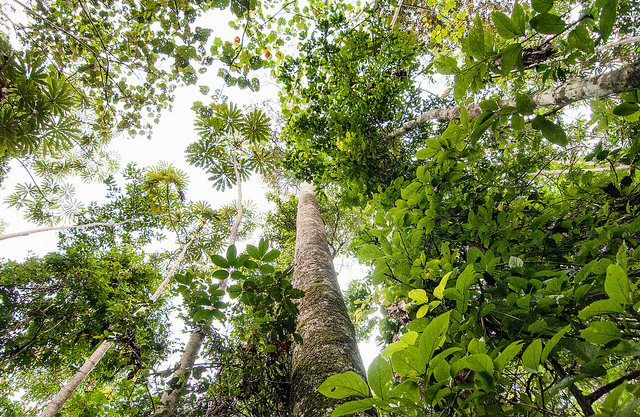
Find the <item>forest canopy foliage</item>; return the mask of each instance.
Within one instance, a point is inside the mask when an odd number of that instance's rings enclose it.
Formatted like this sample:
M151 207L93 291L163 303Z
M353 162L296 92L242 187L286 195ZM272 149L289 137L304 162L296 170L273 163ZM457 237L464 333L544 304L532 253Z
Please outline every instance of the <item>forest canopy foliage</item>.
M379 416L477 415L570 416L637 416L640 405L640 248L640 106L639 3L629 0L535 0L519 2L446 0L352 3L347 2L211 1L52 1L21 5L29 16L29 25L16 25L17 45L0 37L0 153L34 171L44 183L20 188L6 202L40 223L57 223L65 210L88 222L123 223L114 228L72 230L61 236L60 252L22 262L3 261L0 265L2 364L0 409L7 415L38 412L101 342L111 340L117 345L61 410L60 415L147 415L159 411L164 393L177 392L183 398L168 412L195 415L287 415L291 409L289 349L303 342L296 330L297 301L304 295L291 284L296 199L275 189L276 210L266 216L263 234L271 238L237 251L234 232L245 215L240 235L247 237L260 222L241 205L241 182L252 174L280 172L316 184L334 255L348 248L371 272L346 290L346 305L359 338L365 338L379 322L380 353L364 376L349 371L331 376L317 389L341 405L330 407L332 417L375 409ZM257 91L262 77L273 77L280 88L282 126L275 128L264 110L237 107L216 91L210 103L194 102L198 140L187 147L186 160L207 171L214 189L238 188L237 205L217 207L185 197L186 174L166 163L143 170L128 166L124 192L109 175L116 170L106 150L112 133L149 134L146 119L158 119L180 85L196 84L212 66L227 86ZM165 312L169 309L182 317L188 332L205 337L200 360L178 375L179 366L159 369L170 351ZM68 206L69 190L59 182L72 172L83 172L87 179L107 179L110 201L84 209ZM169 291L180 306L148 302L172 253L156 253L145 244L173 235L184 257ZM229 8L235 39L224 39L203 23L214 11ZM214 320L227 324L228 333L221 332Z

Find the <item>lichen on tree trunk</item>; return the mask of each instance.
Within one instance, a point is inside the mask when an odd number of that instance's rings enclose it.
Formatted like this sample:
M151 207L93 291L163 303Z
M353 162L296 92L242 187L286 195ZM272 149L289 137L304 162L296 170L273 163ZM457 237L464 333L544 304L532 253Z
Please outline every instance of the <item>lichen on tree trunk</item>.
M353 371L365 377L365 372L357 345L354 328L350 320L338 283L327 241L324 224L321 218L313 186L303 183L299 195L297 219L297 231L293 285L306 293L299 303L298 327L297 331L302 336L303 344L294 346L292 359L291 396L291 415L295 417L315 417L330 416L332 411L340 404L350 400L349 398L340 400L325 397L316 390L329 376L348 371ZM361 416L376 416L375 412L371 411L357 414Z

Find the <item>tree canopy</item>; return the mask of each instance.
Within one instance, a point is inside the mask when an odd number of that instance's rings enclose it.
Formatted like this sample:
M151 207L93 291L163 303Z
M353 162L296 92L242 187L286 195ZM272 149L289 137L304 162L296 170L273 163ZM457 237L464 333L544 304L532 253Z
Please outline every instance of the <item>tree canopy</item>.
M634 416L640 407L640 289L640 173L640 72L638 3L630 0L430 1L370 2L190 1L14 2L30 16L25 24L8 20L18 39L0 38L0 154L35 174L5 202L35 222L56 224L66 211L80 225L62 233L59 252L18 262L3 261L0 268L3 334L0 408L8 414L41 411L45 404L101 342L115 345L80 388L61 404L60 415L131 415L188 413L192 415L298 415L302 407L290 381L304 381L314 407L332 415L427 416L431 415ZM196 141L186 146L185 160L206 172L213 190L238 189L235 204L186 198L187 175L168 161L145 169L128 166L123 190L114 179L118 168L106 149L113 134L149 135L151 123L164 115L182 85L198 84L201 94L209 95L207 68L215 68L226 93L215 91L210 101L194 99ZM315 184L332 257L341 252L356 256L370 271L349 285L340 318L324 319L330 303L342 301L334 281L326 285L324 273L292 280L295 241L300 241L294 215L297 199L282 188L269 194L276 208L262 217L243 211L241 183L259 174L270 179L284 172L287 177ZM357 361L327 377L320 359L305 345L354 347L341 332L363 339L375 331L381 350L364 375ZM107 182L109 201L84 208L69 202L65 178L73 173ZM183 355L192 358L174 367L161 363L171 350L166 312L181 318L188 333L200 340L194 354L187 343ZM262 83L279 87L280 110L233 104L238 90L257 92ZM183 249L174 268L167 272L173 254L149 246L167 235ZM208 18L228 10L230 35L207 23ZM295 352L305 352L305 376L289 358ZM322 319L314 334L304 325ZM236 233L250 241L242 251ZM174 393L170 408L163 394ZM305 199L314 199L307 183ZM168 277L159 285L161 269Z

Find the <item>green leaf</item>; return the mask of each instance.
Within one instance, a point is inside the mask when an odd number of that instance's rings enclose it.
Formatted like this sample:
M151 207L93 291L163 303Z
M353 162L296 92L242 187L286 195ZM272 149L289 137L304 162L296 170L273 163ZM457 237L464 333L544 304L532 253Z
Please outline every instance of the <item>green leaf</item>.
M477 353L472 355L464 357L454 363L454 371L458 371L461 369L468 368L475 372L480 373L482 372L491 375L493 374L493 362L489 356L481 353Z
M271 262L280 256L280 251L276 249L273 249L264 255L262 259L265 262Z
M420 303L428 303L429 301L425 290L421 289L414 289L410 291L409 290L408 296L412 299Z
M515 112L512 116L511 122L511 126L514 130L518 131L522 131L525 127L525 120L523 116Z
M213 310L200 310L194 314L193 319L196 323L202 320L206 323L208 323L212 321L214 314Z
M427 363L432 357L434 353L441 345L444 339L444 335L448 330L451 311L449 311L432 320L424 330L419 343L421 355Z
M513 21L505 14L501 12L494 11L492 14L492 18L499 35L505 39L511 39L518 36L518 30L515 25Z
M542 135L552 143L565 147L568 143L568 139L563 129L558 125L548 120L542 116L538 115L532 122L532 127L537 130L542 130Z
M388 393L391 387L391 382L393 379L393 374L391 366L388 361L381 356L377 356L372 362L368 369L368 380L369 386L375 395L382 399L388 398Z
M477 275L474 270L474 266L471 264L469 264L456 280L456 288L462 293L468 290L476 281Z
M605 291L611 299L623 305L629 304L631 294L629 280L626 273L619 265L612 264L608 266L605 281Z
M216 270L212 275L213 278L220 280L224 280L228 278L229 274L228 270L220 269L218 270Z
M321 384L318 390L319 392L327 397L339 399L345 398L356 395L356 396L369 397L369 389L366 382L362 378L360 375L352 371L347 371L347 372L331 376Z
M563 32L565 28L566 24L559 16L547 13L542 13L537 15L530 20L530 24L534 30L542 34L558 34Z
M532 7L536 12L541 13L547 13L553 6L553 0L532 0Z
M216 254L212 255L211 256L211 261L217 266L221 268L229 268L230 266L226 258Z
M236 245L232 245L227 248L226 258L227 260L230 265L233 265L236 259L237 253L235 246Z
M567 40L570 45L587 53L594 53L595 43L591 38L588 29L584 25L580 25L571 31L569 35Z
M452 273L452 271L451 271L444 275L439 284L434 290L433 293L438 299L442 300L444 295L444 291L446 288L447 283L448 279Z
M505 348L495 360L494 359L494 364L497 372L502 372L502 371L508 363L512 361L515 356L519 353L523 346L521 341L515 341Z
M517 0L513 9L511 18L515 25L518 36L525 36L526 23L524 10Z
M445 55L439 54L434 61L434 65L436 66L437 71L441 74L446 75L450 75L459 73L460 69L458 67L456 59L452 57Z
M538 373L538 368L540 364L543 349L542 346L542 339L537 339L529 345L525 350L522 355L522 360L525 370L531 373Z
M258 248L252 245L247 245L246 247L246 251L248 255L255 259L260 259L260 255L261 256L259 251Z
M365 411L373 407L373 403L371 399L365 397L365 399L347 402L342 404L332 411L331 417L338 417L350 414L359 413L357 412Z
M479 102L479 107L484 111L494 111L499 109L498 103L494 100L490 99L489 100L485 100L480 103Z
M598 300L586 307L577 314L580 319L585 319L597 315L610 314L621 313L624 311L623 306L618 302L609 298L604 300Z
M628 116L640 110L640 106L635 103L631 103L625 102L620 104L613 109L613 113L616 115L621 116Z
M531 115L534 113L533 104L532 100L528 94L516 94L516 108L518 112L522 115Z
M517 65L519 69L522 64L522 46L520 43L516 43L507 46L503 51L501 57L501 72L504 76L508 75L516 64L516 63L520 63L521 65Z
M404 377L408 376L413 377L417 377L424 374L426 370L426 362L420 350L413 346L409 346L404 349L393 353L392 357L392 362L393 368L397 374Z
M266 239L261 239L258 246L258 249L259 257L256 259L260 259L267 251L269 246L268 241L264 240Z
M548 356L566 333L566 332L570 330L570 326L566 326L555 334L547 343L546 341L541 357L541 363L545 362Z
M614 323L607 321L599 321L597 322L592 322L589 327L581 332L581 337L589 342L600 345L604 345L612 341L621 339L620 331Z
M613 29L617 16L618 0L607 0L601 12L599 24L599 31L602 39L606 41L612 33Z

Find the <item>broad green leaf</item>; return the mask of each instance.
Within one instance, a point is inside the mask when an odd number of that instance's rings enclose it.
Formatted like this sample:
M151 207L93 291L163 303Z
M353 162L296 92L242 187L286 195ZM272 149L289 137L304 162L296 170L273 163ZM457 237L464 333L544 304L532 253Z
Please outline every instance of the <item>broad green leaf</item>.
M246 247L246 251L248 255L255 259L260 259L261 256L259 251L258 248L252 245L247 245Z
M263 239L261 239L258 246L259 257L261 257L267 252L269 245L267 240Z
M494 100L490 99L489 100L485 100L479 103L479 107L484 111L494 111L499 109L498 103Z
M370 398L365 398L365 399L347 402L342 404L332 411L331 417L338 417L342 416L356 413L370 409L373 407L373 402Z
M468 368L475 372L480 373L482 372L491 375L493 374L494 367L493 366L493 362L489 356L485 354L479 353L464 357L460 359L453 364L453 370L457 373L461 369Z
M532 0L532 7L536 12L541 13L547 13L553 6L553 0Z
M451 311L449 311L432 320L423 332L419 343L421 355L427 363L432 357L434 353L440 346L443 340L443 336L448 330Z
M433 371L433 374L437 382L447 381L450 377L450 368L449 364L445 361L440 361Z
M523 347L522 341L515 341L505 348L500 354L494 361L494 364L497 372L502 372L506 365L513 360Z
M421 398L420 394L421 390L415 381L405 381L400 384L394 388L392 392L393 398L397 398L406 401L410 403L416 403L420 402Z
M476 281L477 275L474 270L474 266L471 264L469 264L456 280L456 288L462 293L468 290Z
M628 116L640 110L640 106L636 103L632 103L624 102L614 108L613 111L614 114L620 116Z
M214 316L214 314L213 310L202 310L198 311L194 314L193 319L196 323L202 320L206 323L207 323L211 322Z
M600 34L603 40L607 40L611 34L617 17L618 0L607 0L600 14L599 27Z
M566 24L559 16L547 13L542 13L537 15L529 21L533 29L542 34L558 34L563 32L565 28Z
M476 58L481 59L485 59L485 41L483 23L479 15L477 15L474 21L474 26L469 32L469 45L471 52Z
M577 314L580 319L585 319L597 315L610 314L621 313L624 311L623 306L618 302L609 298L604 300L598 300L586 307Z
M501 12L494 11L492 14L492 18L499 35L505 39L511 39L518 36L518 30L515 25L513 21L505 14Z
M438 299L442 300L447 283L448 279L452 273L452 271L451 271L444 275L439 284L434 290L433 293Z
M365 260L374 260L384 256L384 253L380 250L378 246L371 244L365 244L358 250L358 255Z
M580 25L571 31L569 35L567 40L570 45L587 53L594 53L595 44L593 40L591 39L589 31L584 25Z
M212 255L211 256L211 261L217 266L221 268L229 268L230 266L226 258L216 254Z
M512 116L511 122L511 126L514 130L518 131L522 131L525 127L525 120L523 116L518 113L514 113Z
M563 128L556 124L548 120L542 116L537 116L532 123L532 127L537 130L541 130L543 136L550 141L550 142L565 147L568 143L568 139L565 132Z
M416 314L416 318L421 318L423 317L429 312L430 306L429 304L424 304L426 305L422 305L418 310Z
M237 252L235 246L236 245L232 245L228 247L226 255L226 258L230 265L234 264L234 263L236 259Z
M318 390L319 392L327 397L339 399L345 398L356 395L356 396L369 397L369 389L366 382L365 382L360 375L352 371L348 371L343 373L331 376L321 384Z
M265 262L271 262L273 261L280 256L280 251L276 249L272 249L272 250L265 254L262 259Z
M421 350L413 346L410 346L402 350L394 353L391 357L394 371L401 376L406 377L416 377L424 374L426 370L426 363Z
M518 36L525 36L526 23L524 10L517 0L514 5L512 16L511 18L514 23Z
M533 106L533 102L529 95L525 93L526 94L516 94L516 107L518 112L523 116L528 115L532 115L534 112Z
M436 66L437 71L441 74L446 75L450 75L459 73L461 71L458 67L456 59L452 57L445 55L440 54L434 61L434 65Z
M369 386L375 395L382 399L388 398L388 393L391 387L391 382L393 378L393 374L391 366L388 361L381 356L377 356L372 362L368 369L368 380Z
M541 339L536 339L526 348L522 355L522 360L525 370L531 373L538 373L538 368L541 362L542 351L543 351Z
M503 51L501 57L501 71L504 76L508 75L516 64L518 61L521 65L518 65L519 68L522 65L522 46L520 43L516 43L507 46Z
M546 341L541 357L541 363L544 363L549 355L558 343L566 333L566 332L570 330L570 326L566 326L555 334L547 343Z
M589 327L581 332L581 337L589 342L600 345L604 345L612 341L621 339L620 331L614 323L607 321L599 321L597 322L592 322Z
M630 289L629 280L624 270L618 265L613 264L608 266L605 281L605 291L611 299L623 305L629 304L631 292Z

